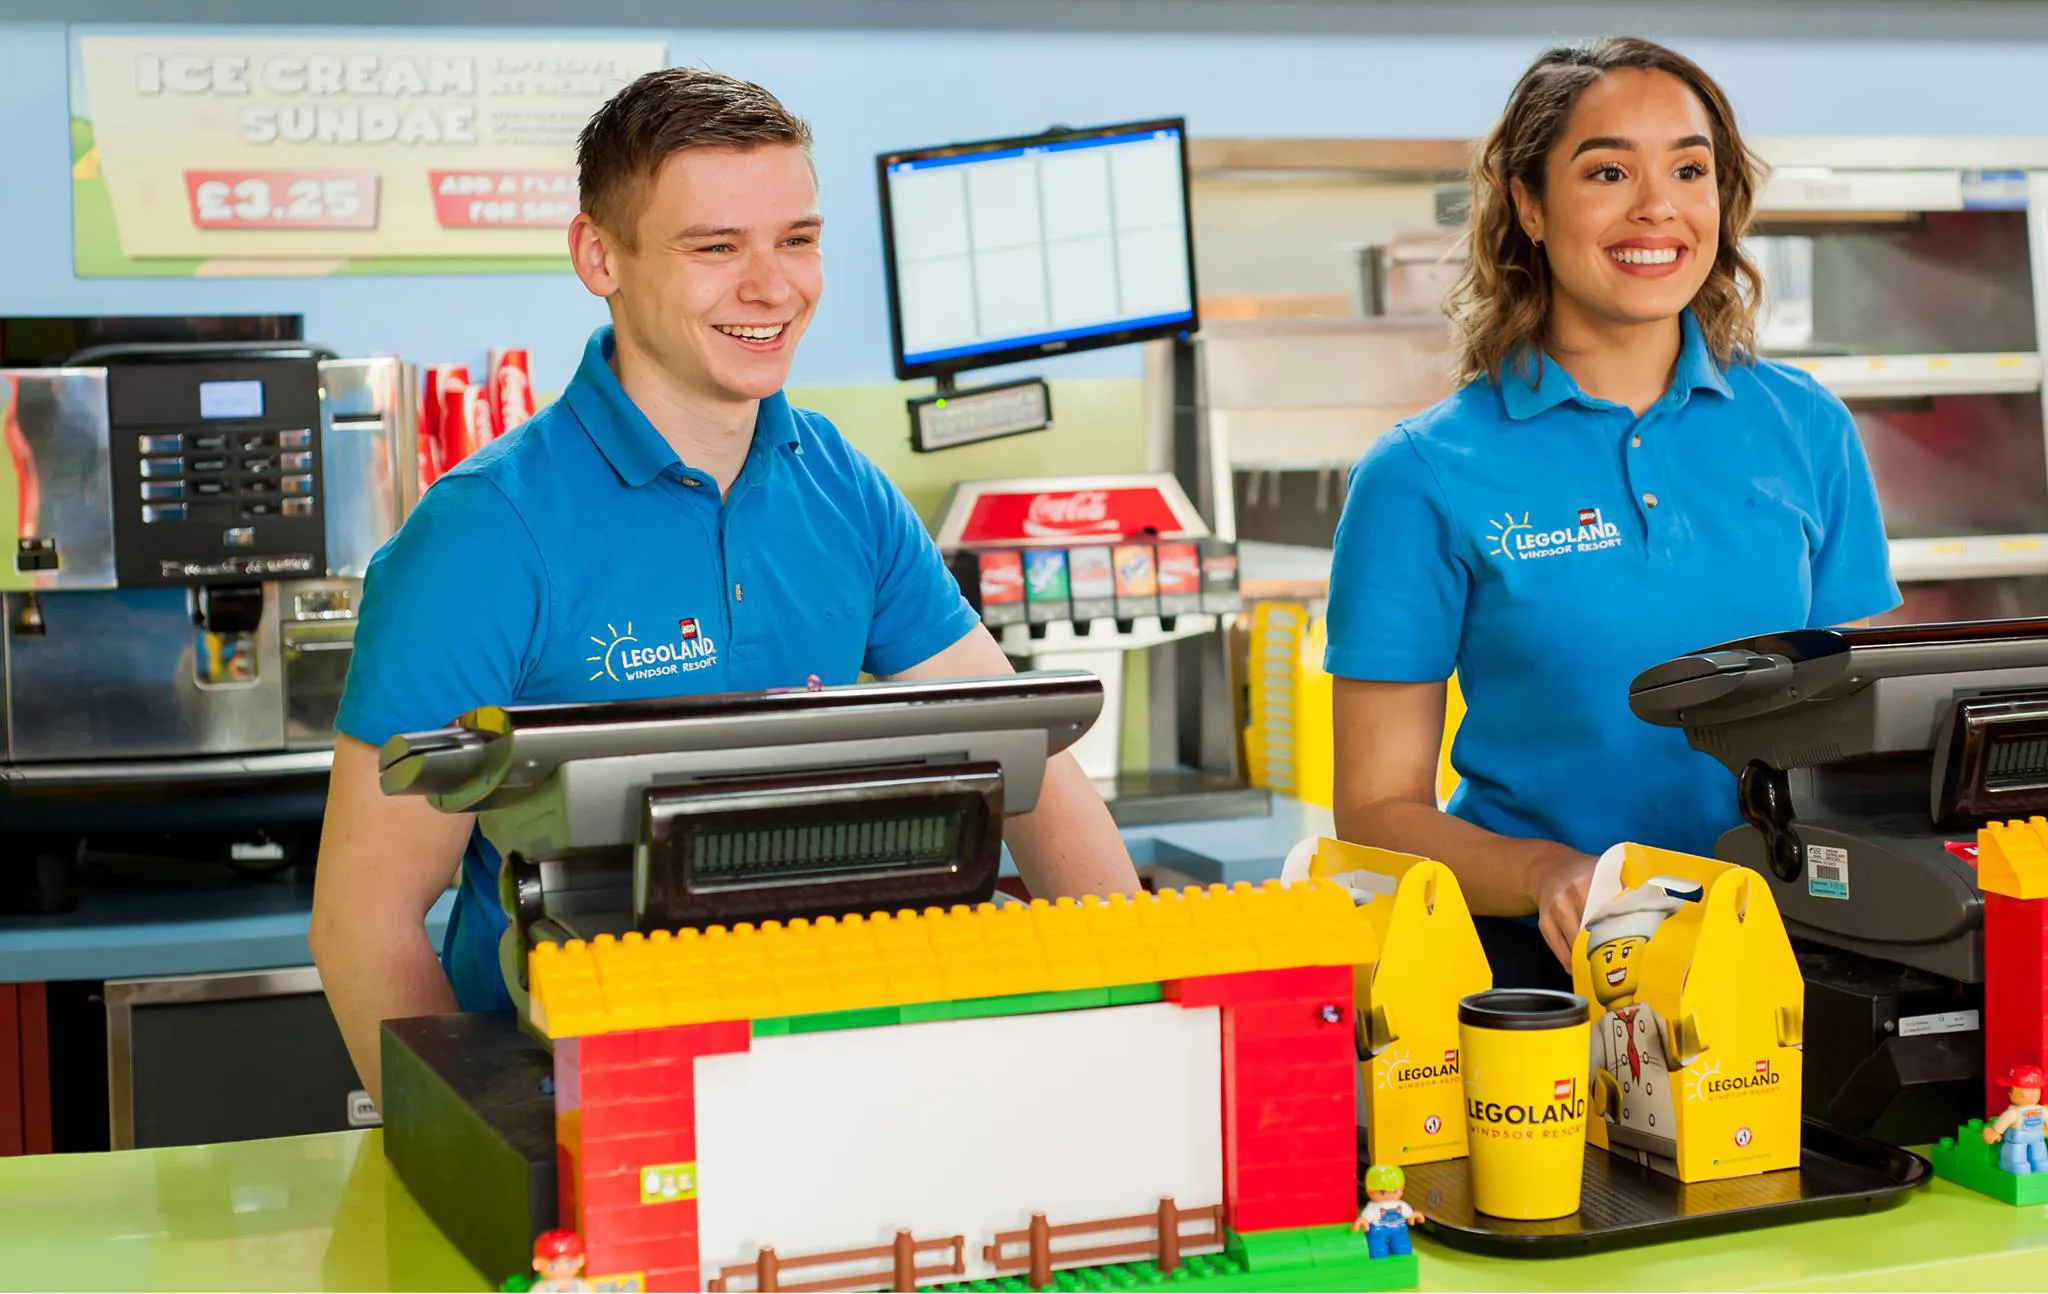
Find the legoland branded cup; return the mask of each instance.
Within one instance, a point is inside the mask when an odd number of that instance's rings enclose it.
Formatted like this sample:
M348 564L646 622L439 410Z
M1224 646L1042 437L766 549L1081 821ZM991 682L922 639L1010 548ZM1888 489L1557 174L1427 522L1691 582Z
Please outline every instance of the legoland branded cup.
M1587 1113L1590 1031L1588 1004L1579 994L1536 989L1498 989L1465 996L1459 1003L1459 1030L1473 1202L1477 1211L1502 1219L1537 1220L1566 1217L1579 1209Z

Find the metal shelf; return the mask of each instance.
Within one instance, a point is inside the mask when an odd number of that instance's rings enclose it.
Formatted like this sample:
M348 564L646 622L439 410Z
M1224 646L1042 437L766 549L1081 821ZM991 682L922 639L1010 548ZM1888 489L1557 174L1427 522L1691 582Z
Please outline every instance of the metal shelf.
M1234 616L1196 613L1176 616L1172 630L1164 629L1159 615L1141 616L1131 621L1131 632L1119 633L1116 620L1096 620L1078 624L1062 621L1046 624L1044 637L1032 638L1027 625L1004 625L997 636L1005 652L1013 658L1111 650L1136 650L1213 632L1221 625L1227 627Z
M2042 388L2042 356L2029 352L2010 353L1800 357L1771 357L1809 373L1843 400L2037 392Z
M1911 540L1895 539L1890 542L1893 576L1902 583L2048 574L2048 534L2009 534Z

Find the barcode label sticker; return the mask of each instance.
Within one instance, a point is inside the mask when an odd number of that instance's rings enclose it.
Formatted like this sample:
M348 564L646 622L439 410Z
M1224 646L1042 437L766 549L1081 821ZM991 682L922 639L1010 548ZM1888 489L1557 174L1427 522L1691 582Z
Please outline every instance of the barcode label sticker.
M1808 876L1808 892L1811 897L1846 900L1850 897L1848 849L1842 847L1811 845L1806 848Z
M1978 1031L1981 1027L1980 1014L1976 1009L1935 1014L1904 1017L1899 1020L1898 1033L1900 1037L1913 1037L1927 1035Z

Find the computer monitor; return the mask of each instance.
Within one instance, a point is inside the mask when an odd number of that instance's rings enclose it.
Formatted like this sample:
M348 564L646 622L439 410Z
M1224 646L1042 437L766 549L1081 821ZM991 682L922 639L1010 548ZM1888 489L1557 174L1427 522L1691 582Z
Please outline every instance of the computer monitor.
M1172 118L884 153L877 158L895 372L907 380L1194 331L1198 324L1183 119Z

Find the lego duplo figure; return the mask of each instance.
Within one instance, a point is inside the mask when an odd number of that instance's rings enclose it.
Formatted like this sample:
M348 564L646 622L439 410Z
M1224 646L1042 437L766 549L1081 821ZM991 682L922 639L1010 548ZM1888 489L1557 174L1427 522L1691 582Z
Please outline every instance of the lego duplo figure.
M2005 1078L2010 1104L1994 1123L1984 1128L1982 1134L1986 1143L2000 1142L1999 1164L2004 1171L2016 1174L2048 1172L2048 1112L2040 1104L2044 1082L2043 1070L2038 1066L2029 1064L2014 1067Z
M1405 1184L1405 1174L1399 1166L1381 1163L1368 1169L1365 1180L1368 1201L1351 1228L1366 1235L1370 1256L1376 1259L1413 1253L1408 1229L1426 1220L1401 1199Z
M1670 1160L1676 1156L1672 1071L1677 1068L1667 1047L1664 1021L1648 1003L1636 1000L1642 982L1643 951L1662 922L1681 907L1681 901L1654 886L1623 891L1587 919L1587 957L1594 994L1605 1013L1595 1024L1590 1038L1595 1109L1607 1122L1609 1142Z
M537 1276L528 1293L588 1291L594 1287L582 1276L585 1259L585 1251L580 1236L572 1230L558 1229L543 1233L535 1240L533 1266Z

